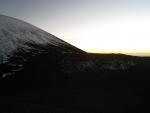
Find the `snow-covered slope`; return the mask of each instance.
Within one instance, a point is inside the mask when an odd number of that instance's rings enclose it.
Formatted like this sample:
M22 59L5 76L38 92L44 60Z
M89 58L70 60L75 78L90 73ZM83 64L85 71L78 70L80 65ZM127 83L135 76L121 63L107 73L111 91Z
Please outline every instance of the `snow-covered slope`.
M36 27L30 24L20 20L10 17L2 15L0 15L0 79L10 75L16 74L15 73L22 70L24 66L24 63L30 60L32 61L34 58L32 57L38 57L39 55L48 54L55 54L57 58L57 55L58 53L62 55L63 54L67 53L71 54L73 53L77 53L84 52L79 49L62 40L51 34L42 30L42 29ZM55 57L53 57L49 56L49 59L47 59L48 61L51 57L54 61L56 61ZM44 59L39 59L42 60Z
M14 18L1 15L0 16L0 63L3 63L7 61L8 57L8 56L12 56L10 55L19 48L26 50L28 50L31 48L28 44L30 43L34 45L34 44L39 45L37 44L44 45L48 45L60 47L66 46L69 48L74 48L71 45L59 39L53 35L50 34L32 25L20 20Z

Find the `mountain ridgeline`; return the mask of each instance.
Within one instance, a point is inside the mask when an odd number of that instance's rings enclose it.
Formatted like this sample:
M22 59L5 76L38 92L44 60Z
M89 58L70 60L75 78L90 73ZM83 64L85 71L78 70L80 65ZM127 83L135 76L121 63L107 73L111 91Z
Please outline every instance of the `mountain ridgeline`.
M149 111L149 103L150 71L150 57L140 57L121 54L97 54L87 53L60 39L55 36L44 31L32 25L20 20L10 17L0 15L0 99L1 113L8 113L12 112L17 113L41 113L45 112L64 113L68 112L71 113L110 113L114 112L116 113L137 112L146 113Z

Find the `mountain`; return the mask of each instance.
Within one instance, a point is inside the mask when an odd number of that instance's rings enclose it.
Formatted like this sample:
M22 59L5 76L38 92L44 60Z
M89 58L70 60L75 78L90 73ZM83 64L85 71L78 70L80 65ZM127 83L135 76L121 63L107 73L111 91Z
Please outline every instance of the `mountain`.
M121 54L97 54L87 53L73 46L51 34L48 33L32 25L20 20L10 17L0 15L0 113L50 113L114 113L138 113L136 112L145 113L150 112L149 108L150 94L149 88L150 86L150 57L140 57Z
M0 15L0 34L1 38L0 43L0 62L5 61L6 58L7 60L8 55L12 54L15 51L20 48L25 51L32 49L30 46L30 44L37 45L48 45L53 47L54 46L63 49L66 47L67 48L63 51L69 51L69 49L73 49L77 51L78 50L79 52L79 49L76 48L66 42L62 40L57 38L57 37L42 30L32 25L17 19L10 17ZM71 52L73 52L72 50Z
M8 66L8 67L12 69L8 71L4 71L5 69L1 70L1 77L5 77L8 75L10 75L17 71L21 70L23 66L23 63L32 56L36 56L40 54L49 53L53 52L51 51L53 50L61 54L70 53L82 53L84 52L75 47L60 39L55 36L44 31L32 25L22 21L14 18L1 15L0 16L0 64L4 64Z

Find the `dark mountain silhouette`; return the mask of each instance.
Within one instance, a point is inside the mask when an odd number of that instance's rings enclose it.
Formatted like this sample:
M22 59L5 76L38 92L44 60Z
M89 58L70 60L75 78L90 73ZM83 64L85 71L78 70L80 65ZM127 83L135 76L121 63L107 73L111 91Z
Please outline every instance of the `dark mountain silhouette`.
M93 54L87 53L75 47L40 29L22 21L10 17L2 16L1 14L0 19L0 88L0 113L41 113L45 112L64 113L114 113L121 113L136 112L145 113L149 112L149 98L150 90L149 92L150 82L150 57L140 57L121 54Z

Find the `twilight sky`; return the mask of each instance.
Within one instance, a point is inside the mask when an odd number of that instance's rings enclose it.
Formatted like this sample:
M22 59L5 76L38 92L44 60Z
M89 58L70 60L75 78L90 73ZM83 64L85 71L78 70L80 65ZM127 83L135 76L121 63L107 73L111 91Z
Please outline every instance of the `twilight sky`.
M150 39L150 0L0 0L0 14L14 17L28 22L47 31L52 34L57 36L62 39L76 46L89 52L93 52L118 53L118 52L136 55L150 55L150 43L149 45Z

